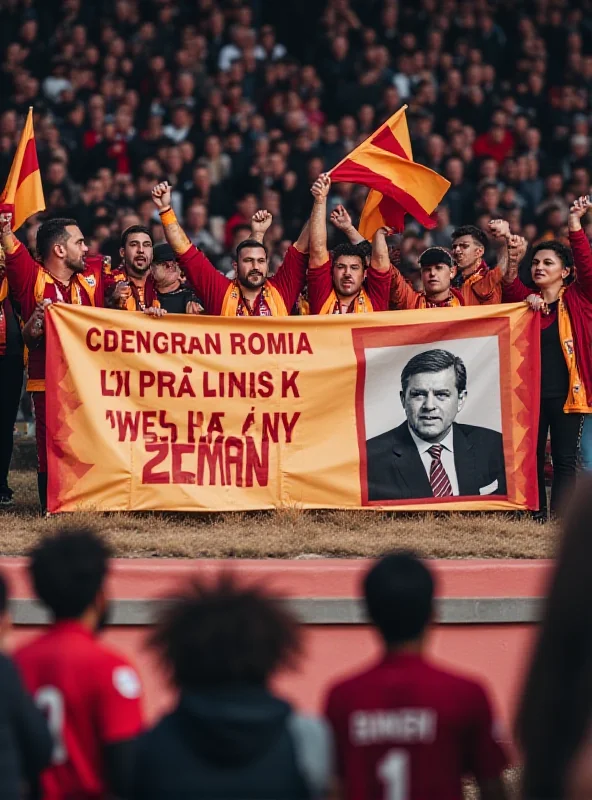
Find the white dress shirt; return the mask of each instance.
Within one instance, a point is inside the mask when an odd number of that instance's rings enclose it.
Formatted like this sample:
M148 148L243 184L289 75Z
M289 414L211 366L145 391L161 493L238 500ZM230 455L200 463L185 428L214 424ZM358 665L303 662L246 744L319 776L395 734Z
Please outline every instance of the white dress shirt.
M441 458L441 462L448 476L452 489L453 496L459 496L459 487L454 458L453 428L452 425L449 432L446 436L439 444L442 445ZM427 442L418 437L409 425L408 427L412 438L418 450L421 459L429 480L432 461L432 457L428 451L432 447L434 443Z

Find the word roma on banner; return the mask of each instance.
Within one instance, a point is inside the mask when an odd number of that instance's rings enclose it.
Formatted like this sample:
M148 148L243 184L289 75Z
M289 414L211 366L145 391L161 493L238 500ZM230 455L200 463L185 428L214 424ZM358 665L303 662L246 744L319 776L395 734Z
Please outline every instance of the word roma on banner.
M523 306L513 306L384 313L348 317L258 319L169 316L155 321L141 314L59 305L50 309L47 322L47 406L50 512L90 508L101 510L230 510L263 509L295 504L309 508L492 509L526 508L536 505L535 412L530 410L538 391L536 318ZM417 353L444 349L465 361L469 382L453 418L443 417L454 435L456 472L449 484L458 490L446 497L434 497L418 452L408 454L403 472L390 443L377 459L377 444L414 424L400 400L402 367ZM482 442L498 446L494 456L482 459Z

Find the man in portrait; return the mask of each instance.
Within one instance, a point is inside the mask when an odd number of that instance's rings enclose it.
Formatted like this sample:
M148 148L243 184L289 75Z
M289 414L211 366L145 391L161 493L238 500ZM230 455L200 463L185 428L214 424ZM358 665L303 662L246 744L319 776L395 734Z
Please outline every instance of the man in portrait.
M367 441L368 500L373 501L436 497L506 495L506 481L502 437L501 433L489 428L457 423L455 419L467 401L467 373L462 359L445 350L435 349L418 354L409 360L402 372L400 397L407 419L402 424Z

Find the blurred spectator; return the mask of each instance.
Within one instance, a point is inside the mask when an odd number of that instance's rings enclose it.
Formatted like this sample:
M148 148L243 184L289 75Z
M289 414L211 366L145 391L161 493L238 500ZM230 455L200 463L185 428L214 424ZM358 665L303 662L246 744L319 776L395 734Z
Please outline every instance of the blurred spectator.
M99 641L96 634L105 626L108 614L108 601L105 585L109 564L109 549L93 530L69 528L53 533L42 540L30 554L29 571L35 593L52 616L52 624L47 631L26 644L15 655L15 660L27 687L46 714L55 737L52 764L43 774L41 796L45 798L127 796L134 755L134 740L142 728L140 701L141 687L138 675L125 658Z
M194 797L257 800L264 798L321 798L327 795L332 774L331 743L328 730L321 720L301 715L269 689L270 678L280 667L293 666L300 651L300 636L296 621L281 603L257 588L241 587L224 575L210 585L196 582L167 604L150 639L180 696L175 709L139 740L132 800L151 800L156 797L178 800Z
M592 795L592 784L590 728L592 717L592 690L590 686L592 671L592 624L590 594L592 582L592 560L590 552L589 520L592 513L592 480L585 478L571 504L559 549L541 626L527 675L517 722L517 737L524 755L523 796L526 800L554 800L559 797L568 797L572 800L585 800Z
M33 800L38 796L38 784L40 772L50 763L53 743L46 721L24 688L17 671L9 658L2 652L0 658L0 794L3 800ZM4 650L7 636L11 623L8 607L8 591L4 578L0 574L0 648Z
M335 685L328 694L326 712L336 739L337 763L343 798L347 800L393 795L404 785L407 798L461 798L463 775L472 774L478 783L481 797L490 800L503 800L507 797L502 776L507 757L495 737L490 703L482 686L474 681L448 671L431 662L425 655L426 638L433 615L434 581L426 565L409 552L389 554L376 562L365 577L363 589L367 611L382 640L384 652L378 661L367 669Z

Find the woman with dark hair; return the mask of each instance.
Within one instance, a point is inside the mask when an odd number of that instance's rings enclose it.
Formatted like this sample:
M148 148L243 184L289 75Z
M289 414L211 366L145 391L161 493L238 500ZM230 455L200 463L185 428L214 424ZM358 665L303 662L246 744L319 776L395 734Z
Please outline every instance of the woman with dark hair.
M210 585L193 583L182 596L171 600L162 612L150 641L180 694L176 708L139 741L132 800L187 800L192 797L213 800L301 800L327 797L331 775L331 740L328 727L319 719L302 716L268 689L270 677L279 667L292 665L300 650L300 635L297 622L281 603L257 588L240 587L227 576Z
M588 479L578 490L567 517L565 531L560 547L542 624L523 693L517 724L517 738L524 755L523 800L557 800L564 797L573 800L592 797L592 589L592 538L590 534L590 520L592 516L592 481Z
M534 518L544 523L548 518L544 468L547 438L550 433L554 477L551 494L551 514L556 515L566 503L575 480L578 446L584 415L592 412L592 254L588 240L581 224L581 219L592 205L587 197L580 197L570 209L569 220L570 248L557 241L540 242L532 251L531 276L539 292L533 294L517 276L517 263L511 264L503 289L503 302L518 302L526 299L533 309L541 312L541 401L537 451L539 506Z

